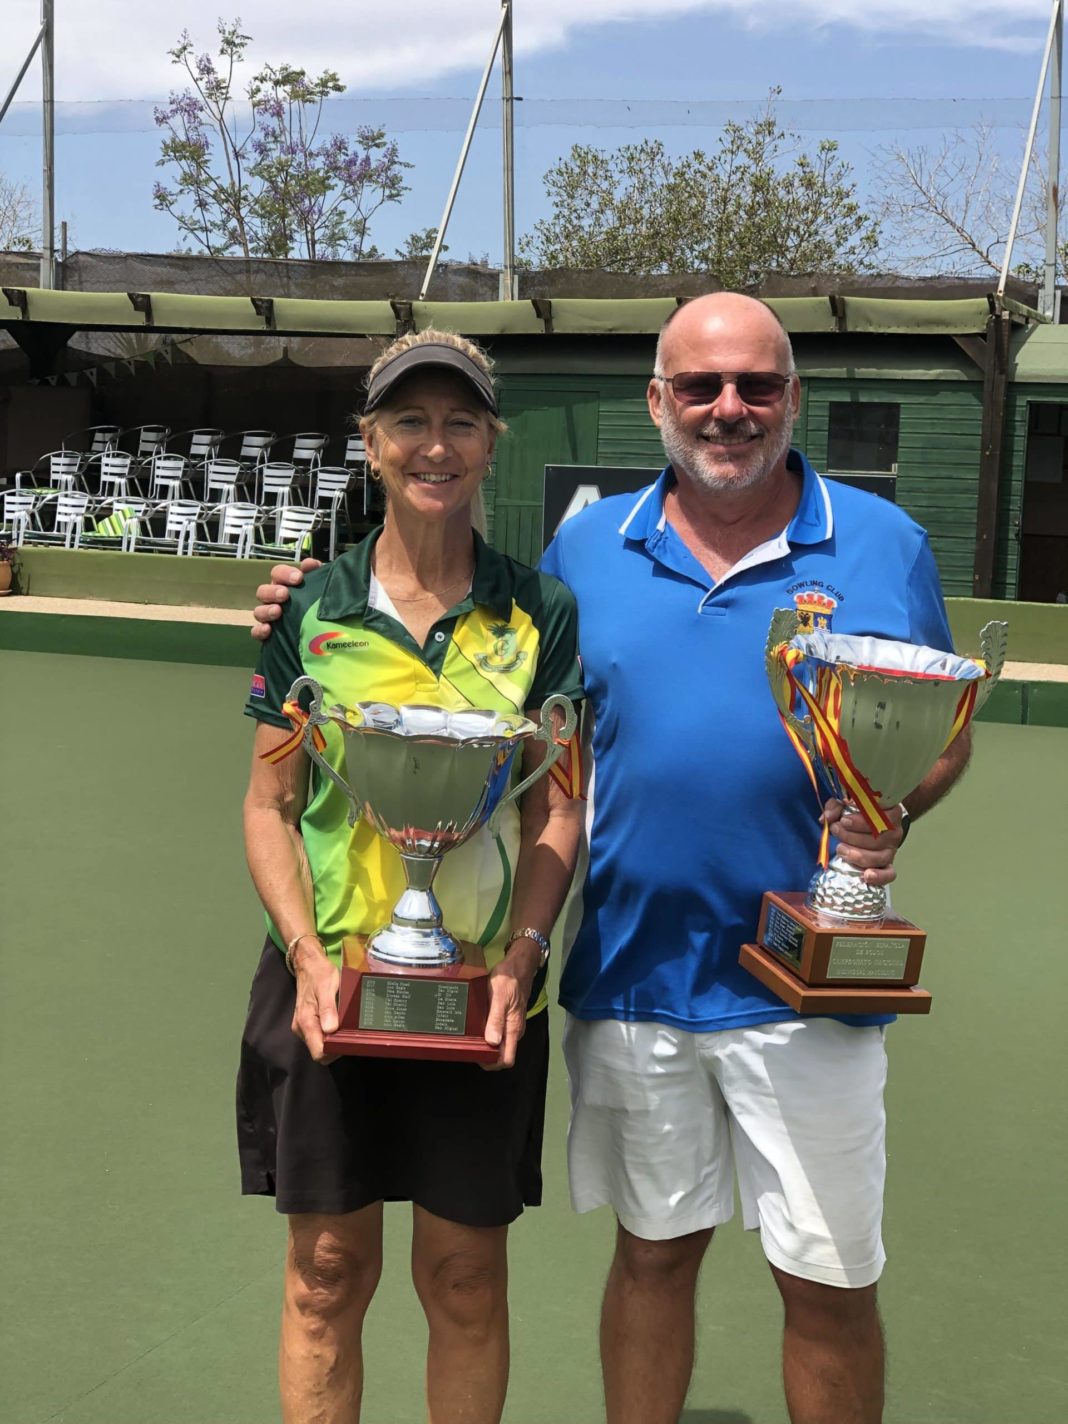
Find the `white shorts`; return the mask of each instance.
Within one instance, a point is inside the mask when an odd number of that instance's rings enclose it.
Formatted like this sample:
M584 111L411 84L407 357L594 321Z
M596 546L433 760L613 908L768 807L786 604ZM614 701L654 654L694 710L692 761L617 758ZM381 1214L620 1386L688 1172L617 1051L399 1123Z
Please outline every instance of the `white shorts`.
M767 1260L789 1274L841 1287L862 1287L877 1281L885 1260L880 1231L885 1170L885 1049L881 1027L851 1028L832 1019L803 1019L708 1033L692 1033L649 1022L580 1021L568 1014L563 1041L572 1095L569 1166L572 1206L580 1212L611 1204L625 1230L645 1240L670 1239L727 1222L733 1214L733 1167L737 1172L745 1229L759 1229Z

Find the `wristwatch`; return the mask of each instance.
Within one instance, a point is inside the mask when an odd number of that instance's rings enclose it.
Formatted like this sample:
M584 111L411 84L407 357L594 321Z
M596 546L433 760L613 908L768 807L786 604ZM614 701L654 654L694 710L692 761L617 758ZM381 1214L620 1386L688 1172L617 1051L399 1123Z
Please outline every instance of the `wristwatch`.
M541 952L538 966L539 970L545 968L549 960L551 947L549 939L538 930L531 928L523 928L513 931L505 943L505 953L517 939L527 938L533 941Z
M908 810L903 803L900 803L901 816L900 827L902 834L899 846L903 844L909 833L911 817Z

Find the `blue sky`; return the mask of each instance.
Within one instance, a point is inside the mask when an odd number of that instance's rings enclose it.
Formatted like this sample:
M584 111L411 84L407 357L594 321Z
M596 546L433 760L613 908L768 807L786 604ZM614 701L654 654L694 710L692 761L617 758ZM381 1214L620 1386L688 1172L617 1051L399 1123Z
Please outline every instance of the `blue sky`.
M596 0L516 0L516 93L523 96L517 133L517 229L522 233L545 211L540 175L573 142L607 147L656 135L675 153L713 144L723 116L742 115L774 85L783 86L783 117L814 143L822 135L838 138L866 190L873 150L894 141L931 144L956 125L984 115L1000 125L997 138L1004 154L1018 162L1050 11L1047 0L875 0L861 8L844 0L797 0L762 11L747 0L662 0L652 21L648 5ZM272 0L242 6L244 28L254 36L249 70L267 60L336 67L358 102L337 108L335 128L354 120L382 122L396 134L403 157L415 164L404 204L378 219L372 236L389 255L407 232L437 223L498 12L497 0L411 0L403 7L325 0L294 24L292 7ZM187 24L199 48L211 49L219 0L195 0L132 20L128 0L59 1L57 21L57 217L69 219L75 246L168 252L178 245L176 225L150 205L159 140L147 101L163 99L177 77L164 52ZM449 232L450 258L501 257L499 127L478 134ZM36 63L0 131L0 172L36 189L39 179ZM5 94L37 26L38 0L5 0L6 43L0 92ZM691 126L678 126L679 108L655 100L706 104ZM598 100L637 100L622 127L620 110ZM496 124L497 81L486 100ZM454 105L414 101L453 98Z

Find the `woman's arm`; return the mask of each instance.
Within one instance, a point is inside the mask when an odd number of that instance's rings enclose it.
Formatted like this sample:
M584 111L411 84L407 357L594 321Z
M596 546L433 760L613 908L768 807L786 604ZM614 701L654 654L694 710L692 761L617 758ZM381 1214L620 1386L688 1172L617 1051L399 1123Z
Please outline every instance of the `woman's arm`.
M521 805L521 838L510 913L511 930L530 928L549 938L562 908L573 877L585 818L586 801L569 797L548 773L524 794ZM540 962L540 950L533 940L520 937L490 974L491 1003L485 1034L488 1043L501 1045L500 1068L514 1065L517 1044L524 1031L530 990ZM545 743L530 739L524 749L522 775L529 775L544 761Z
M339 974L325 954L316 932L312 882L299 824L305 802L309 762L301 750L274 766L262 760L262 755L280 745L291 733L263 722L257 726L249 784L244 803L244 826L246 857L257 892L286 946L301 936L290 957L296 973L296 1003L292 1026L316 1060L323 1060L323 1034L337 1030L336 998Z

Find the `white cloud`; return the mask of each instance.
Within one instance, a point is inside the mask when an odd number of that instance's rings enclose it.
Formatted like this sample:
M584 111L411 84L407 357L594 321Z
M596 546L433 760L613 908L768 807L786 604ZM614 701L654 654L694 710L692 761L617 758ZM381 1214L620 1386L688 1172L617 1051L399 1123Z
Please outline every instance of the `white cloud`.
M181 78L165 56L183 26L190 30L199 48L213 50L217 15L240 10L245 30L254 35L253 63L294 59L310 68L335 67L345 82L361 89L420 93L430 81L458 70L481 70L499 14L499 0L406 0L402 5L360 0L307 0L298 9L279 0L184 0L181 6L134 4L129 0L83 0L57 6L57 97L63 100L160 97ZM814 31L822 27L846 27L871 36L1038 52L1050 9L1039 0L785 0L774 6L754 6L751 0L657 0L655 17L728 14L758 36L762 29ZM515 41L517 59L563 46L578 28L655 18L645 0L524 0L516 6ZM39 0L4 0L5 38L0 94L5 92L39 24ZM39 82L34 77L18 97L31 98Z

